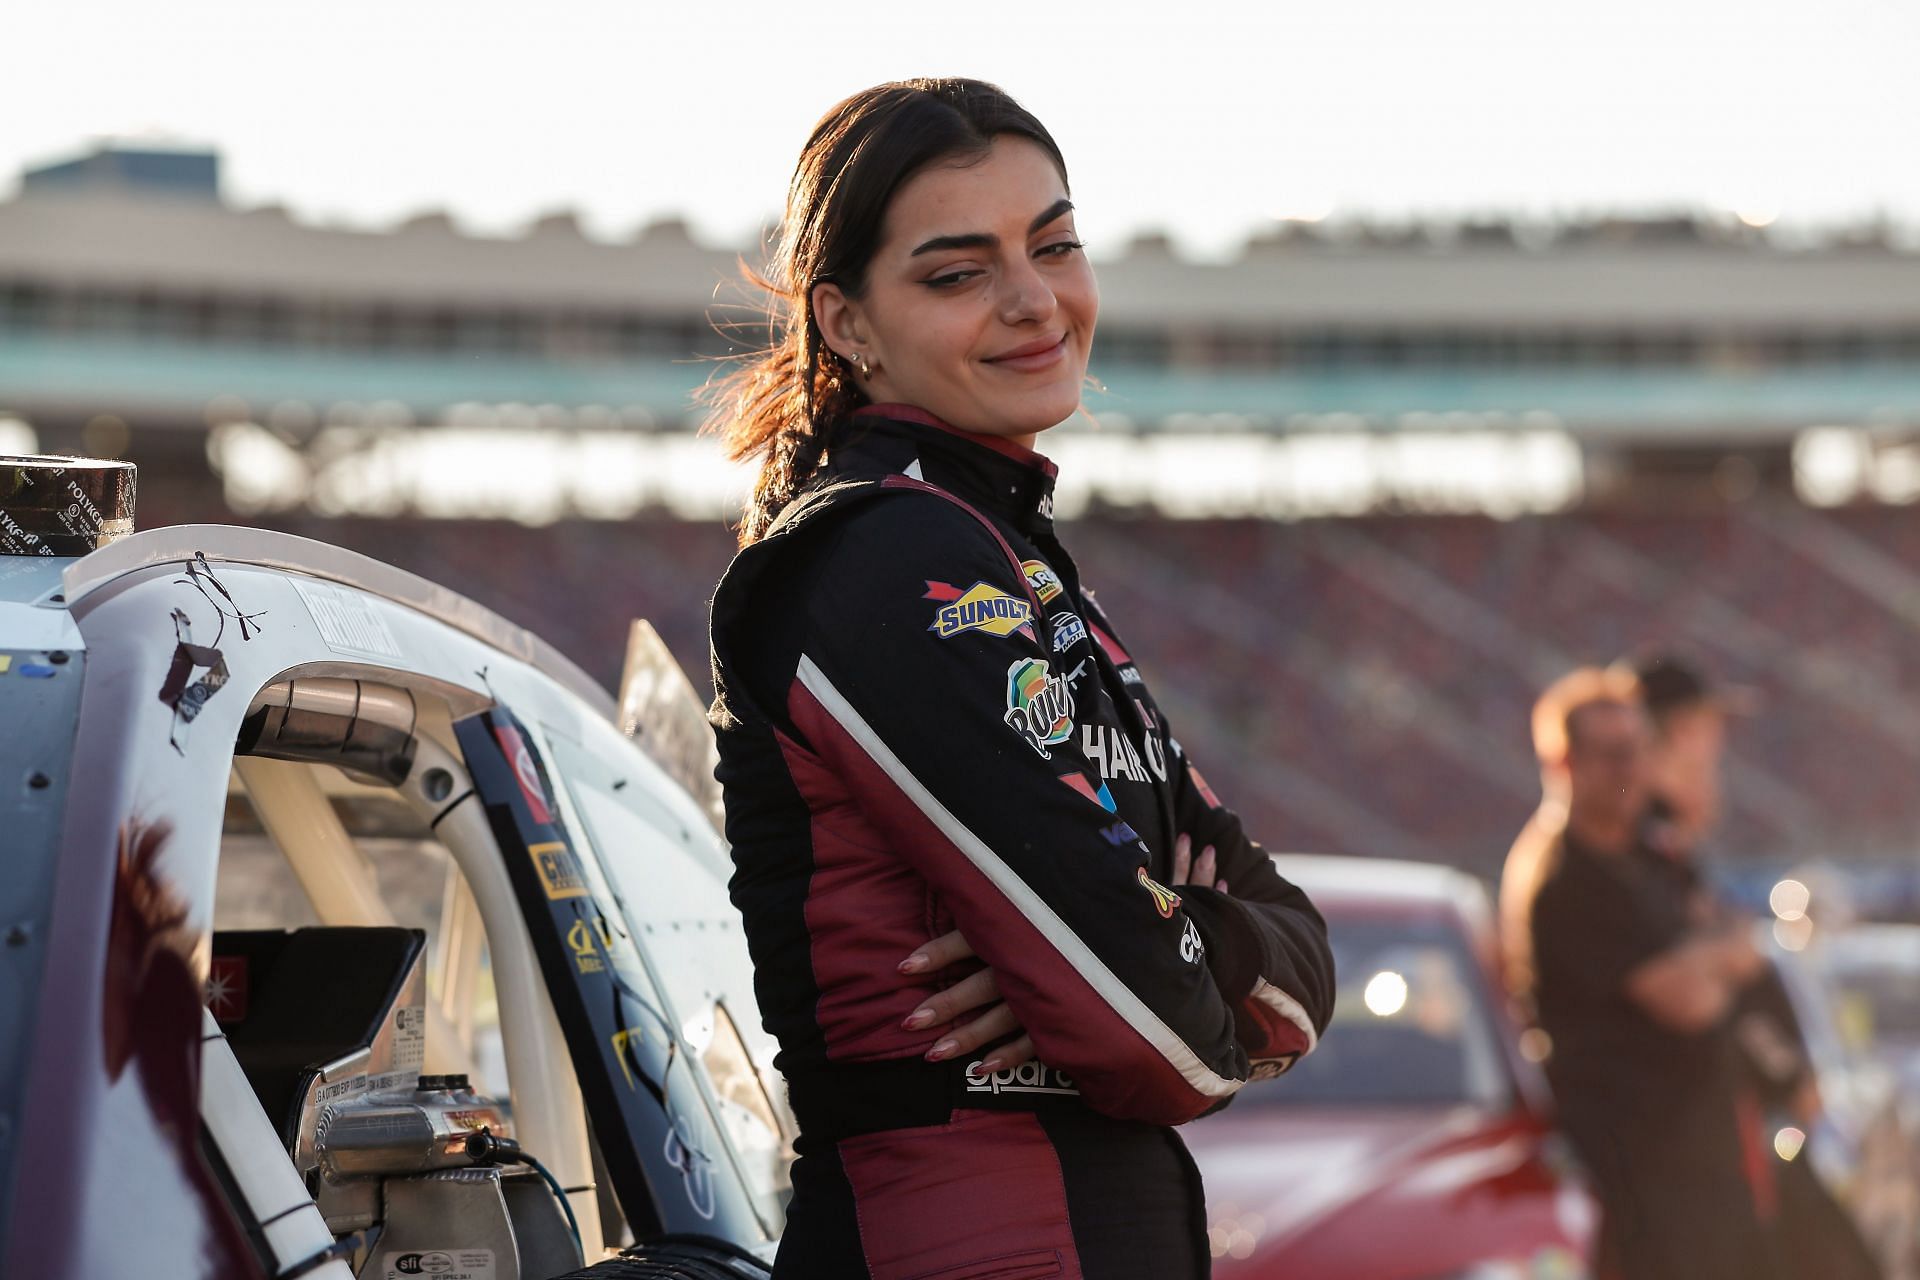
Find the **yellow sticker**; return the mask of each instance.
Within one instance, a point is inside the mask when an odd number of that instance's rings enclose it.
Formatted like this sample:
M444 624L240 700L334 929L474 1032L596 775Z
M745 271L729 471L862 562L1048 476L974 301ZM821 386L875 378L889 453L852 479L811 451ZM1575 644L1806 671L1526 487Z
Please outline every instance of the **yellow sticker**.
M584 974L604 971L605 965L595 945L593 929L585 919L577 919L566 934L566 942L572 951L578 972Z
M589 895L582 867L577 857L564 842L556 841L529 845L528 850L550 901Z
M994 636L1003 637L1028 626L1033 615L1030 604L984 582L979 582L963 593L948 595L953 589L946 584L929 582L929 597L944 599L929 629L944 639L970 631L978 630Z
M643 1033L639 1030L624 1029L614 1033L611 1038L611 1044L622 1068L623 1075L630 1090L636 1086L630 1061L630 1043L636 1044L643 1041Z
M11 655L0 654L0 674L4 674L9 670L12 660Z

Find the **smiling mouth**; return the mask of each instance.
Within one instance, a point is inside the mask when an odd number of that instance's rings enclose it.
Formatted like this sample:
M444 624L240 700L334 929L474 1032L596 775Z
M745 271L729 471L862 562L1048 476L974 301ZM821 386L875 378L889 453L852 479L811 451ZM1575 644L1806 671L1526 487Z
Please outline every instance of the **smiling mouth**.
M1045 339L1023 345L998 356L986 358L982 363L1018 371L1035 371L1049 367L1063 357L1068 336L1064 332L1057 338L1049 340Z

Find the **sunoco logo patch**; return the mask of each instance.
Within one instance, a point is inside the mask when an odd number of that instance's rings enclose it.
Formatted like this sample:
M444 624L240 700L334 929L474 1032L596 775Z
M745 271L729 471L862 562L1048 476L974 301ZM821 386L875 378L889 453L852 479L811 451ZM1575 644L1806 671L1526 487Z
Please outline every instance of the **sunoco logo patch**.
M1044 758L1050 758L1049 747L1067 741L1072 733L1073 694L1065 678L1050 675L1048 662L1036 659L1021 659L1008 668L1006 722Z
M950 584L928 581L925 598L942 602L929 629L944 639L969 631L976 630L1003 637L1028 627L1032 617L1031 604L983 582L978 582L963 593Z

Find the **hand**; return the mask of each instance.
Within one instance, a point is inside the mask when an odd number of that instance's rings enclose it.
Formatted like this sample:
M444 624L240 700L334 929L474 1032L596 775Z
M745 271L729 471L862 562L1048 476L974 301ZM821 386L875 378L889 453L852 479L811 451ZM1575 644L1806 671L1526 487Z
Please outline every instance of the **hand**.
M1023 1064L1037 1056L1034 1043L1020 1025L1011 1009L999 997L994 972L987 966L948 988L929 997L901 1023L909 1032L942 1024L956 1024L924 1055L928 1061L941 1062L1017 1032L1017 1038L990 1051L982 1062L982 1070L988 1074ZM955 930L920 947L897 966L902 974L932 973L976 954L959 930Z
M1185 884L1210 885L1219 892L1228 892L1228 882L1217 875L1216 850L1211 844L1204 849L1197 860L1192 857L1192 840L1187 834L1181 834L1176 839L1172 874L1169 881L1170 886Z

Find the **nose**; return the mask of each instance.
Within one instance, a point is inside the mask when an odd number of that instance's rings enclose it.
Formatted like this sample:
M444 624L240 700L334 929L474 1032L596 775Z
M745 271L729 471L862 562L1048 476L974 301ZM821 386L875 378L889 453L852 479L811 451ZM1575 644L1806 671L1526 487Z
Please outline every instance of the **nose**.
M1000 318L1007 324L1043 323L1051 318L1057 309L1057 300L1052 290L1031 261L1023 256L1004 277L1000 303Z

